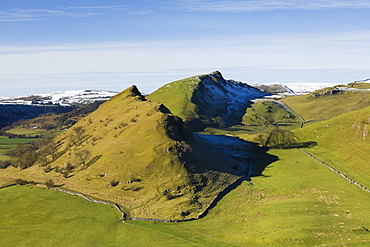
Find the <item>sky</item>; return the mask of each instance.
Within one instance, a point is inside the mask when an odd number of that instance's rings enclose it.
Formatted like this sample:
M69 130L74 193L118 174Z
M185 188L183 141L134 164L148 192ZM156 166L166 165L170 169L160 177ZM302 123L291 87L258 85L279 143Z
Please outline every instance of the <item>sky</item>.
M279 82L283 83L304 82L346 83L370 78L370 0L259 0L231 0L227 1L209 0L178 0L170 1L138 0L132 1L118 0L0 0L0 97L27 95L65 90L94 89L121 91L135 84L144 93L149 93L171 81L219 70L226 79L235 79L249 84Z

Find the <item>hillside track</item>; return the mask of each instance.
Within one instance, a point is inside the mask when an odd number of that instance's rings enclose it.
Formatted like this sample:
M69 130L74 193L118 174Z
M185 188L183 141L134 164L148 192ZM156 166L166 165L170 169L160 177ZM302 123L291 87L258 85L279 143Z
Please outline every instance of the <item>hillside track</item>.
M312 155L300 149L295 149L305 154L311 158L319 162L324 165L328 168L333 171L347 180L351 183L356 185L362 189L368 192L370 192L370 189L369 189L357 182L347 176L334 168L330 166L322 161L318 159Z

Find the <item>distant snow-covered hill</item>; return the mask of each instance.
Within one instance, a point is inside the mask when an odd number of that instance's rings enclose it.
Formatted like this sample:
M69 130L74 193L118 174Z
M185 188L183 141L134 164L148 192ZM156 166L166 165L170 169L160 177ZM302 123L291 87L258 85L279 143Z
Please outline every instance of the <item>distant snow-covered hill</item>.
M107 91L103 90L73 90L71 91L62 91L45 94L7 98L0 99L0 104L8 104L15 105L13 104L22 105L59 105L63 106L82 105L92 103L98 101L103 101L107 100L117 94L118 92Z
M277 95L294 95L307 94L312 92L316 90L322 89L328 87L332 87L338 84L334 83L283 83L275 82L273 83L269 83L257 84L251 85L254 87L260 90L270 94Z

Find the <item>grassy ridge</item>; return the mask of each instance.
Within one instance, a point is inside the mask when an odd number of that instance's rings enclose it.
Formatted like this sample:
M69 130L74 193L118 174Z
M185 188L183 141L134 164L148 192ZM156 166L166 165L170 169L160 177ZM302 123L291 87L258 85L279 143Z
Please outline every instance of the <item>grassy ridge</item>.
M164 103L166 107L170 109L173 114L180 117L184 119L195 118L199 117L196 112L197 107L191 100L194 91L198 86L199 82L201 81L199 77L192 77L174 82L165 85L149 95L145 97L151 101L155 102Z

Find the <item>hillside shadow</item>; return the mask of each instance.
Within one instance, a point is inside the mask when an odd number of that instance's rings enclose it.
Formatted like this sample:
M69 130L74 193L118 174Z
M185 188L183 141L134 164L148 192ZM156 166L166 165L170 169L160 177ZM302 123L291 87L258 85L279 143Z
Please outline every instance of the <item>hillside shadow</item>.
M266 152L270 149L266 148L260 148L254 157L252 163L252 168L250 176L250 178L255 177L264 176L262 177L269 177L264 175L263 174L263 172L266 168L267 167L273 163L279 160L277 156L269 154Z
M279 160L277 156L273 155L267 153L268 149L264 148L256 147L257 148L256 153L253 158L253 165L251 168L251 173L249 176L241 177L218 194L216 198L212 202L209 206L199 217L200 218L204 218L208 214L210 210L217 206L218 202L231 191L235 189L239 186L245 181L251 183L251 177L255 177L260 176L269 177L264 175L263 176L263 171L274 162L278 161Z
M205 173L211 170L221 172L228 173L234 175L246 177L248 179L252 176L260 176L265 168L272 163L279 159L275 156L267 153L268 149L259 147L256 143L246 141L240 138L226 135L211 135L197 134L193 133L193 135L197 144L193 147L193 151L191 155L192 158L187 160L187 165L189 169L196 173Z

